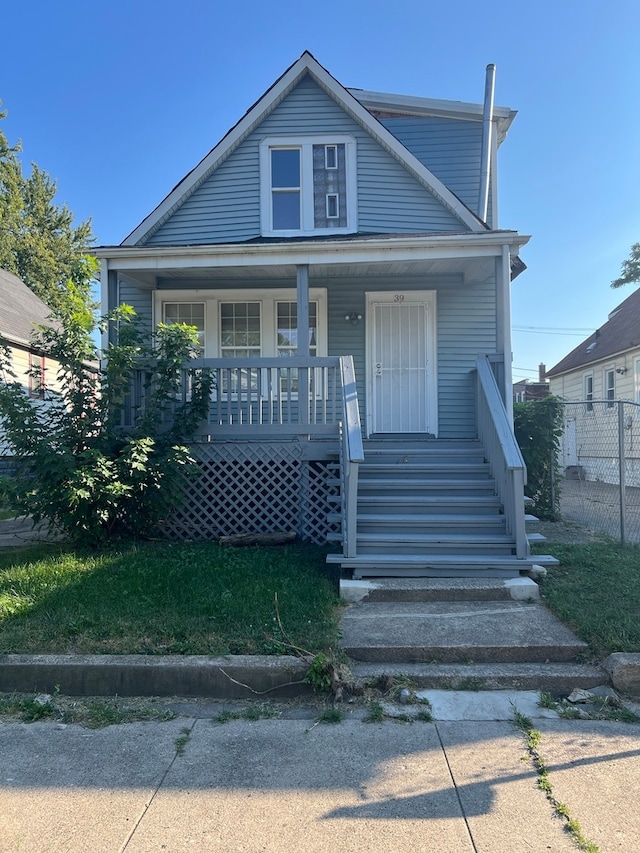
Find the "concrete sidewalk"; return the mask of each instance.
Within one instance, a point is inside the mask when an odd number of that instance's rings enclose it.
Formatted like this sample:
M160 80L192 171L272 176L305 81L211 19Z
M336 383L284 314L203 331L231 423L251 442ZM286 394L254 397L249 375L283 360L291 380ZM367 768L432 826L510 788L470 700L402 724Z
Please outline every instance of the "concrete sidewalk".
M0 852L115 853L258 851L436 851L440 853L568 853L577 849L537 783L536 772L525 756L523 737L509 720L363 723L363 709L346 711L346 719L338 725L313 724L319 709L283 708L283 718L216 723L212 704L182 703L182 716L170 722L135 723L94 730L52 722L0 724ZM539 749L548 764L553 792L602 852L636 852L640 837L637 792L640 788L640 725L548 719L533 721L543 736Z

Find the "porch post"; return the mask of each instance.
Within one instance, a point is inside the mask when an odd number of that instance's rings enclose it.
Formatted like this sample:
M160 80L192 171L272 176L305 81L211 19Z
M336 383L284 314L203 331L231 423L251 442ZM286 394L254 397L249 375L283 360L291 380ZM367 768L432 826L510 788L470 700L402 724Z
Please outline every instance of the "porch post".
M510 298L511 292L510 249L509 244L503 244L500 268L498 293L499 301L499 329L502 333L502 349L504 361L504 401L509 422L513 424L512 346L511 339L511 302Z
M298 265L296 269L297 283L297 356L309 357L309 265ZM299 404L301 423L309 423L309 368L300 368L298 376L299 394Z

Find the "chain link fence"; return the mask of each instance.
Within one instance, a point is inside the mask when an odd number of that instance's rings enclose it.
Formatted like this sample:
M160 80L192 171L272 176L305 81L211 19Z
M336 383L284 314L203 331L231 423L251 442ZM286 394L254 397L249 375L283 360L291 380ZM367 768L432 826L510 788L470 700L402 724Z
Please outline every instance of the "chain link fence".
M560 510L563 518L607 535L623 543L640 543L640 404L616 400L584 400L580 401L564 401L563 434L560 440L559 469Z

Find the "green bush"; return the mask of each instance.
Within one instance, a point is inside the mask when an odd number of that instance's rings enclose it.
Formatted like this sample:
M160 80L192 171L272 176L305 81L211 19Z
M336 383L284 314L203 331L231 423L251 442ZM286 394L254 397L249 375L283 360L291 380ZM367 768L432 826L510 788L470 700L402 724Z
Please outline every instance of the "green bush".
M5 439L19 464L16 476L10 482L12 506L39 521L46 520L78 544L96 546L111 538L147 537L179 497L181 478L196 471L194 461L182 442L207 415L211 381L202 371L190 373L190 399L182 404L179 395L183 363L194 354L195 330L183 325L160 325L153 335L146 333L132 308L123 305L101 324L118 341L107 348L105 368L98 368L99 353L93 341L95 321L80 293L76 293L69 281L68 301L51 326L41 328L34 338L34 346L59 363L57 392L44 402L29 398L12 367L9 347L3 346L0 353L0 411ZM135 374L143 369L145 404L126 429L121 425L123 408Z
M559 516L559 486L558 479L559 467L558 463L559 441L562 431L563 409L561 401L557 397L549 396L544 399L514 404L514 426L515 434L527 467L527 483L526 492L533 500L532 508L534 513L543 519L554 520Z

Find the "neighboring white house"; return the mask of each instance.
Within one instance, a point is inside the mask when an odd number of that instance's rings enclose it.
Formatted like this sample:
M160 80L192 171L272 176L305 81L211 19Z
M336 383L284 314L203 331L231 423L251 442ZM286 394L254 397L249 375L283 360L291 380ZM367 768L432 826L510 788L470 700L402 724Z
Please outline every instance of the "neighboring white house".
M32 336L37 326L51 324L51 312L47 305L39 299L19 277L5 269L0 269L0 338L2 343L9 347L13 369L24 386L26 393L35 400L44 400L48 391L54 387L56 382L57 362L47 357L32 345ZM6 461L7 450L0 434L0 459Z
M32 345L32 336L38 326L51 324L51 311L17 275L0 268L0 336L10 349L13 367L16 373L22 380L25 388L31 397L38 399L44 399L47 389L55 381L56 363L46 357Z
M620 435L623 439L627 485L640 486L640 289L637 289L613 310L604 324L547 372L551 393L566 401L565 412L565 431L562 443L562 465L569 469L577 468L580 475L592 480L614 483L619 482L619 462ZM615 401L627 401L621 405Z

